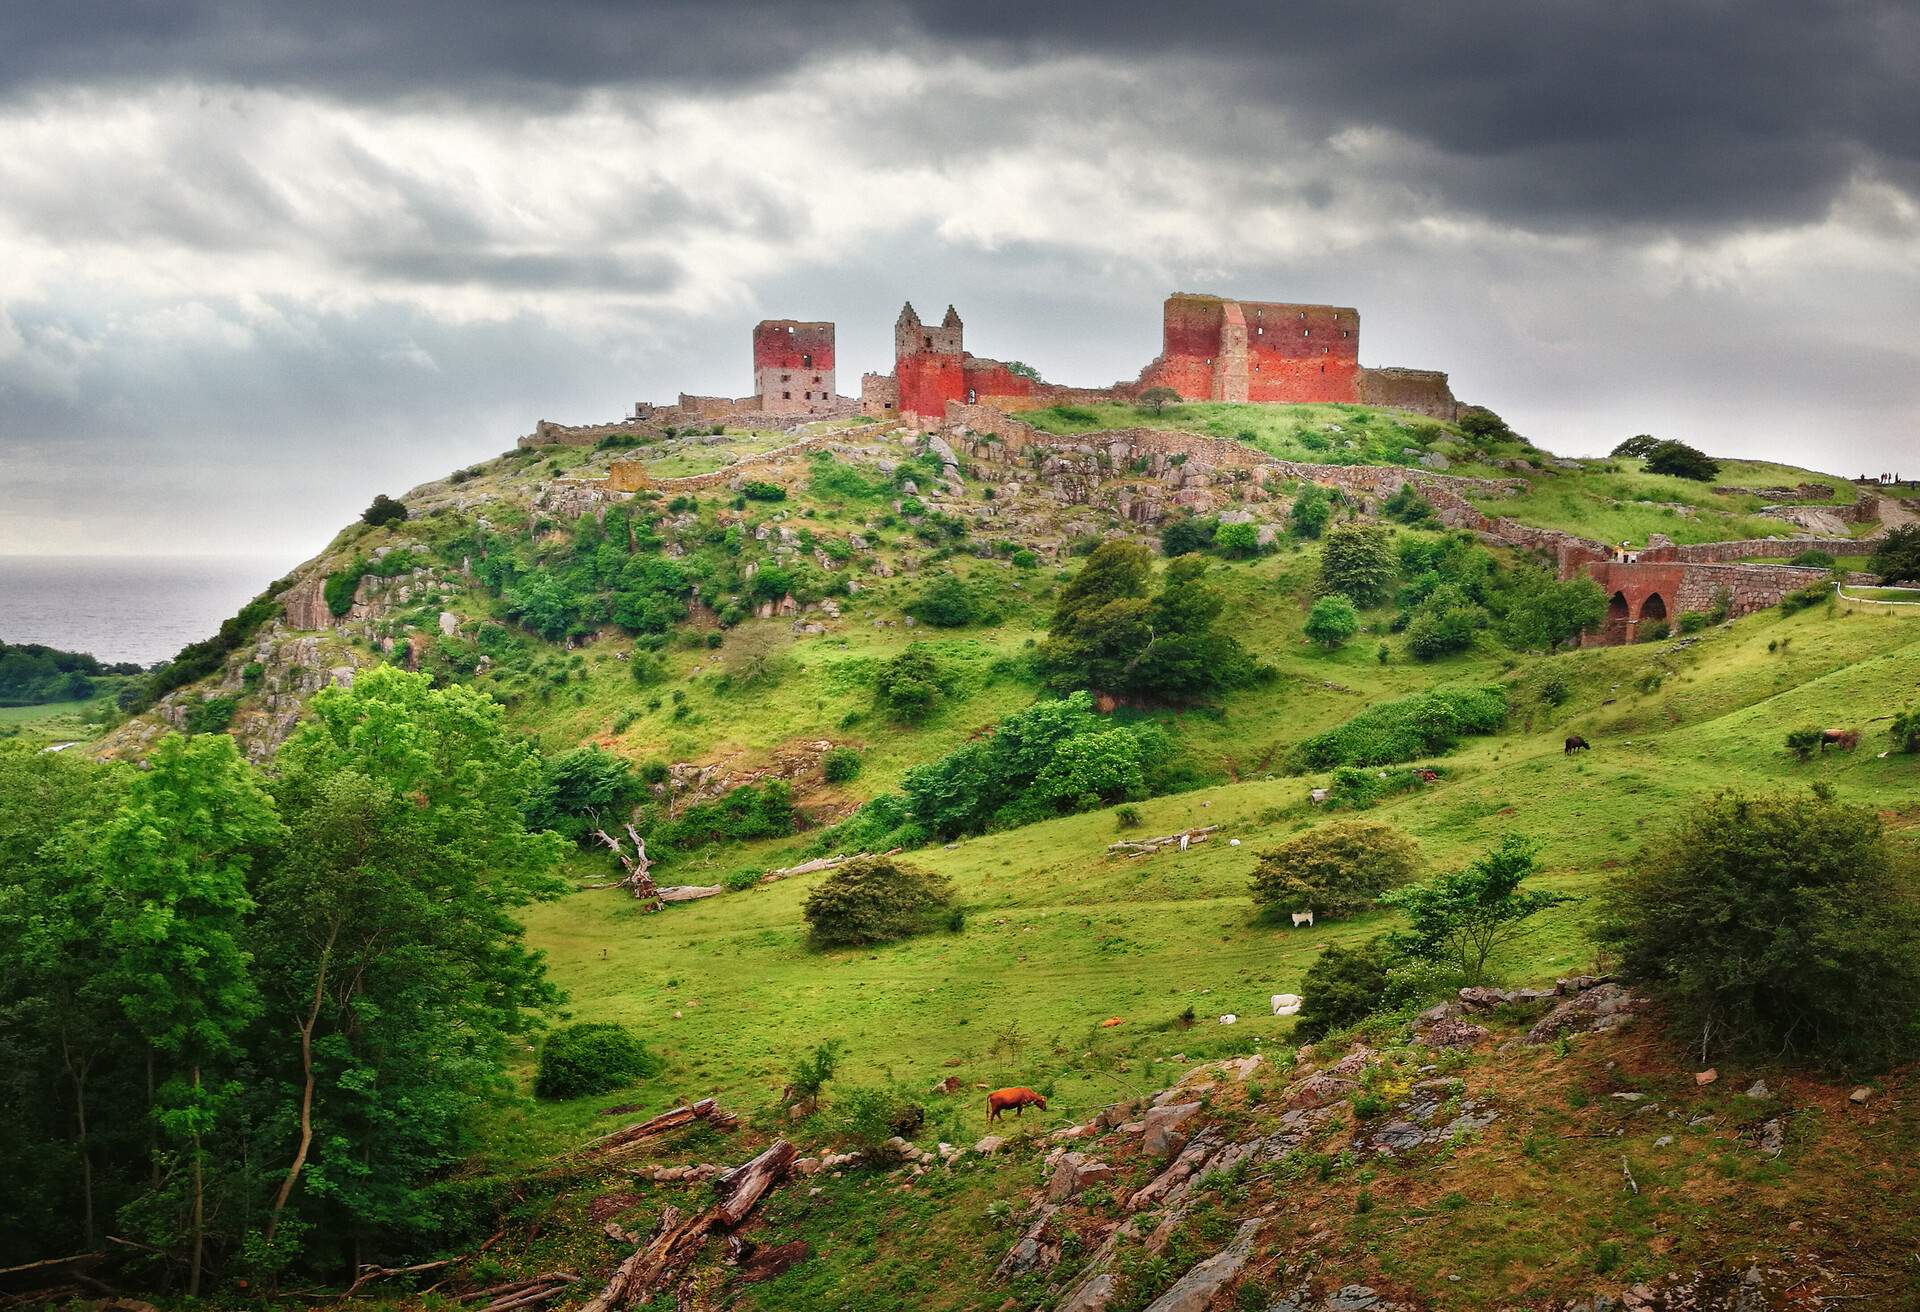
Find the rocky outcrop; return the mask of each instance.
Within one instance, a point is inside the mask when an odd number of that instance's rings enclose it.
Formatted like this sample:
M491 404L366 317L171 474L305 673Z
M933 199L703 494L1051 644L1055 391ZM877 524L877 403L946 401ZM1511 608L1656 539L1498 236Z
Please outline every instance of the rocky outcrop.
M1195 1265L1165 1293L1148 1305L1147 1312L1204 1312L1216 1294L1239 1275L1248 1261L1254 1240L1264 1223L1262 1219L1253 1219L1241 1223L1234 1240L1227 1248Z

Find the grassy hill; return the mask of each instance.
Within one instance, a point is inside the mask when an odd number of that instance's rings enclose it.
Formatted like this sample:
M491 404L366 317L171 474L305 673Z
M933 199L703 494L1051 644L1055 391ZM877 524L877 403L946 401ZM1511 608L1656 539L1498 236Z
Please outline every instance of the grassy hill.
M1539 840L1549 888L1572 896L1493 961L1497 979L1517 986L1593 967L1592 893L1705 792L1826 784L1883 812L1910 843L1920 814L1920 756L1884 755L1883 718L1920 701L1920 609L1849 602L1751 616L1673 641L1542 654L1510 650L1485 631L1463 652L1423 663L1408 654L1391 603L1367 611L1355 640L1327 652L1302 633L1319 575L1320 545L1287 536L1282 504L1244 507L1280 533L1271 553L1212 565L1232 631L1271 674L1202 705L1121 710L1170 731L1188 789L1137 801L1133 828L1111 806L915 851L908 858L953 880L965 927L871 949L809 948L800 906L819 875L745 887L747 877L820 852L822 828L1044 695L1029 660L1081 549L1102 538L1154 535L1103 505L962 470L957 492L916 441L857 425L815 427L842 447L786 462L773 501L724 486L585 501L580 478L638 458L656 480L706 473L780 449L794 434L688 434L645 448L517 450L407 495L407 522L350 528L289 583L352 602L313 633L275 622L232 646L216 673L172 696L158 718L231 697L234 729L258 744L289 703L335 671L392 659L491 691L549 755L591 742L651 772L661 815L768 777L790 781L803 823L796 834L671 851L660 882L743 887L648 915L621 889L583 890L524 912L573 1018L628 1024L665 1062L660 1074L601 1098L505 1104L476 1134L473 1181L512 1179L623 1120L710 1096L749 1118L742 1141L697 1132L657 1161L735 1160L777 1131L822 1148L841 1134L836 1101L863 1087L904 1090L927 1109L917 1143L971 1145L983 1132L980 1086L1029 1085L1050 1099L1017 1128L1028 1139L1165 1087L1202 1061L1264 1052L1275 1073L1221 1091L1208 1110L1242 1136L1279 1125L1280 1106L1264 1103L1295 1059L1292 1021L1268 1011L1327 946L1357 944L1396 923L1389 911L1297 929L1257 918L1246 880L1260 852L1324 819L1309 796L1328 776L1288 771L1295 746L1373 706L1439 686L1500 686L1511 707L1506 727L1433 760L1441 778L1366 811L1413 836L1430 871L1460 864L1513 831ZM1227 1240L1240 1216L1271 1218L1238 1306L1258 1307L1320 1271L1367 1275L1430 1307L1480 1308L1649 1280L1795 1244L1893 1280L1866 1248L1912 1249L1911 1220L1877 1220L1863 1196L1917 1197L1906 1084L1887 1084L1881 1121L1848 1120L1845 1091L1799 1081L1793 1147L1761 1162L1737 1142L1754 1118L1727 1087L1696 1091L1686 1055L1645 1024L1566 1049L1483 1050L1441 1064L1504 1110L1486 1135L1412 1169L1354 1158L1330 1123L1299 1160L1212 1184L1161 1254L1139 1253L1115 1309L1137 1307ZM1050 1307L1072 1266L1007 1286L989 1279L1029 1191L1046 1177L1035 1148L906 1177L852 1169L786 1188L764 1214L762 1239L809 1242L815 1257L765 1284L736 1287L714 1266L710 1307ZM1182 405L1162 413L1066 408L1024 416L1064 440L1107 427L1157 425L1233 438L1290 460L1396 464L1526 481L1523 493L1475 498L1482 511L1616 542L1662 533L1685 543L1800 532L1759 512L1763 497L1644 473L1635 461L1561 461L1514 437L1491 442L1436 421L1358 407ZM492 1261L503 1279L564 1262L597 1277L624 1251L601 1237L594 1190L619 1194L621 1224L643 1233L675 1190L601 1174L565 1187L513 1185L506 1223L526 1241ZM699 603L636 630L611 618L637 557L700 575ZM923 724L899 724L875 704L875 671L914 643L941 669L939 706ZM822 1111L788 1122L779 1099L797 1059L830 1039L846 1052ZM990 618L955 630L910 623L906 608L943 574L967 580ZM1842 478L1728 460L1714 487L1749 490L1821 481L1843 507L1856 493ZM1379 1081L1389 1101L1426 1076L1399 1014L1368 1033L1389 1055ZM1787 729L1828 724L1865 729L1862 750L1798 763L1782 749ZM1688 1110L1658 1153L1608 1093L1639 1090ZM1116 839L1218 825L1208 842L1147 858L1110 854ZM1081 1256L1126 1216L1108 1200L1073 1218ZM753 618L772 570L790 583L798 614ZM822 744L858 750L858 777L828 784L818 765ZM107 750L135 755L158 722L150 715L107 738ZM582 885L609 879L607 854L583 847L570 868ZM1790 1238L1784 1218L1816 1210L1818 1232ZM1151 1176L1124 1144L1114 1149L1136 1187ZM1594 744L1580 757L1561 751L1569 732Z

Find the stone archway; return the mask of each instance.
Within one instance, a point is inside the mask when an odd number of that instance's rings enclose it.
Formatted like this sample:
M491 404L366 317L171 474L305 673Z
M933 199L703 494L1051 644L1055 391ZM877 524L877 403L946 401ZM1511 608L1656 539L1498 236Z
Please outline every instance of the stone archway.
M1633 628L1636 638L1643 626L1654 623L1665 623L1668 618L1668 608L1664 599L1657 591L1643 599Z
M1602 643L1616 645L1627 641L1631 615L1629 603L1623 591L1616 591L1609 600L1601 638Z

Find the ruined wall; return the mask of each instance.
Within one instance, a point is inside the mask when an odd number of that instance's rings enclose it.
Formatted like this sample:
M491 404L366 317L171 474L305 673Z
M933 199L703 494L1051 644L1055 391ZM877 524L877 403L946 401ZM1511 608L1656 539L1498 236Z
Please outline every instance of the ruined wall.
M957 354L920 352L896 358L895 377L898 396L898 414L903 418L936 424L942 420L948 403L963 401L966 394L964 358Z
M1786 560L1805 551L1825 551L1835 555L1860 553L1861 543L1849 540L1826 538L1783 538L1779 539L1752 539L1688 545L1677 545L1667 548L1673 559L1685 562L1710 563L1736 562L1752 557Z
M899 393L897 381L892 374L864 373L861 382L860 413L878 419L891 419L896 417L898 412Z
M1449 422L1456 420L1462 408L1451 392L1446 372L1395 367L1375 368L1362 367L1356 374L1357 400L1363 404L1401 409Z
M565 425L546 420L538 420L532 433L518 438L517 445L523 447L557 445L591 447L608 437L622 435L657 437L664 436L663 424L653 421L630 421L584 425Z
M1209 295L1176 292L1163 305L1163 353L1140 374L1139 387L1167 386L1186 399L1231 402L1358 402L1359 314L1350 307L1270 302L1242 302Z
M755 326L752 337L754 380L761 410L779 414L816 414L833 408L837 398L835 376L835 327L834 323L768 319Z

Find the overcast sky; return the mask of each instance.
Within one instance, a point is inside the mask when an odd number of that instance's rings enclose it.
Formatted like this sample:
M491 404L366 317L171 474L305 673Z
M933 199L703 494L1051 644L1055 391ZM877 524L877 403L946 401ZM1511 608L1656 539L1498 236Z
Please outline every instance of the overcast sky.
M275 3L0 0L0 552L311 553L367 502L507 448L539 418L603 422L640 400L750 389L749 326L762 316L837 320L842 391L890 363L891 321L905 298L934 315L955 302L976 353L1028 360L1055 380L1094 385L1132 376L1158 350L1158 301L1172 289L1360 306L1364 364L1433 367L1551 450L1586 455L1640 431L1849 474L1920 467L1920 7L1906 0L1382 2L1333 5L1101 3L617 3L612 0L287 0Z

